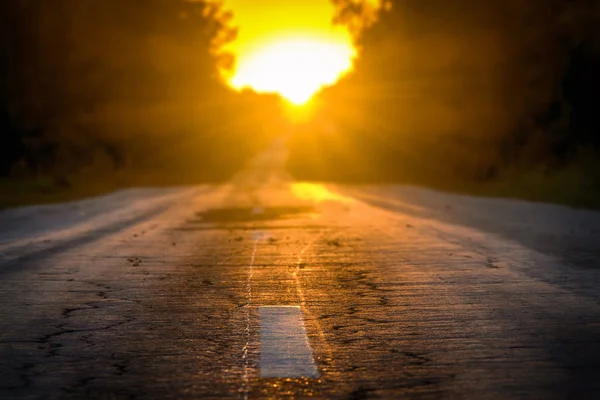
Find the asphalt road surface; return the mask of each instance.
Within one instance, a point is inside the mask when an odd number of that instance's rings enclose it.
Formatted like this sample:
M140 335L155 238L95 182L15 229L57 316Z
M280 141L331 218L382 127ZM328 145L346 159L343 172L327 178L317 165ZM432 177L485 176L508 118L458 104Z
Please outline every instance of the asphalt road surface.
M134 189L73 203L8 210L0 213L0 398L54 399L71 398L124 399L276 398L389 399L600 399L600 213L557 206L496 199L479 199L402 186L330 186L292 181L281 169L286 156L281 143L276 143L226 184L190 188Z

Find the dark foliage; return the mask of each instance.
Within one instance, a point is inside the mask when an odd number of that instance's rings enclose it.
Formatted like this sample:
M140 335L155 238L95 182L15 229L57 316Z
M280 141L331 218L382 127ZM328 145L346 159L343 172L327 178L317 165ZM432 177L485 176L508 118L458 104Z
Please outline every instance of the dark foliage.
M241 165L258 141L249 141L230 149L242 133L230 116L237 112L240 120L249 117L242 111L248 101L226 89L218 80L215 60L210 49L222 26L210 16L216 9L203 3L178 0L155 0L142 2L135 0L7 0L0 3L0 176L52 176L63 177L78 171L96 169L101 177L103 169L126 169L176 175L176 182L188 180L221 179ZM214 156L221 153L222 160Z
M600 7L598 2L589 0L516 0L494 1L466 0L395 0L391 11L382 14L378 23L372 26L362 38L362 53L354 73L325 93L319 122L303 129L314 133L296 137L290 168L297 177L323 179L407 181L446 186L474 183L517 180L533 171L549 178L568 168L581 184L581 190L598 190L600 171L599 151L600 141L600 31Z

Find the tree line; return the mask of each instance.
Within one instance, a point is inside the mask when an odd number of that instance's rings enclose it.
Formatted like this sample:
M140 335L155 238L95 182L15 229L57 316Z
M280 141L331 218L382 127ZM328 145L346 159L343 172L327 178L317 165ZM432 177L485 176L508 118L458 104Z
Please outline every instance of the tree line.
M600 189L600 97L600 7L595 0L507 0L500 2L473 0L393 0L374 24L371 3L333 1L342 13L333 22L353 24L350 13L368 17L369 24L357 38L361 51L353 72L317 97L313 119L292 128L303 134L292 135L290 169L298 178L454 184L516 181L533 173L545 179L562 174L586 192ZM182 0L7 0L0 2L0 177L55 176L61 183L77 170L113 171L122 170L158 171L189 180L226 178L271 137L287 129L279 118L277 98L233 92L220 82L217 68L235 62L229 56L219 61L211 50L215 45L235 38L235 29L231 28L218 3ZM558 182L552 190L562 190Z
M199 174L224 176L239 165L255 146L252 141L239 141L242 130L237 124L250 117L246 111L255 100L234 94L218 81L217 61L211 50L217 40L230 40L234 32L224 28L214 14L222 11L213 3L167 0L140 1L134 0L5 0L0 6L0 176L28 176L51 175L63 177L74 171L87 168L136 169L167 168L177 164L180 170L192 169ZM245 128L244 134L251 134L251 129ZM222 159L216 156L224 149Z
M296 175L301 176L308 171L324 178L358 180L408 180L432 182L478 183L520 178L532 172L550 178L567 170L572 171L572 178L581 181L582 190L597 190L600 185L600 74L600 29L600 5L592 0L508 0L499 2L471 0L395 0L390 11L381 14L379 20L361 38L361 56L357 63L355 72L325 93L320 121L304 129L324 131L318 140L307 135L296 139L296 156L290 164Z

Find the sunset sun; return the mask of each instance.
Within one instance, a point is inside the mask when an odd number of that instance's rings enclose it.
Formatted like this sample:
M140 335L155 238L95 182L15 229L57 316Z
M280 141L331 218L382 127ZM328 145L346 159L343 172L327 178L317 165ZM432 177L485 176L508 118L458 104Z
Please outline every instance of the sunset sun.
M250 88L258 92L277 93L293 104L298 105L304 104L317 92L324 87L334 84L342 75L351 69L355 51L353 47L347 43L308 36L304 37L299 37L284 38L267 43L263 46L240 57L236 71L231 80L231 85L237 89Z
M264 2L250 2L246 0L226 0L222 2L215 1L217 5L222 5L222 17L223 25L229 27L233 33L230 40L220 41L214 50L217 55L224 55L233 62L227 63L220 69L221 76L226 84L237 91L251 90L257 93L277 94L293 106L300 106L305 104L323 88L334 85L344 76L353 70L354 63L360 54L354 37L361 28L336 22L336 16L342 12L338 3L326 0L316 0ZM376 12L381 6L380 0L360 0L361 10L368 14L367 9Z

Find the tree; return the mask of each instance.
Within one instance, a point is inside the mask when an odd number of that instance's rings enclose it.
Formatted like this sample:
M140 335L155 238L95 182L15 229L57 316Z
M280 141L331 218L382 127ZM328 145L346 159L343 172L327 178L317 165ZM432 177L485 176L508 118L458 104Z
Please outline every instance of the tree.
M94 156L81 156L87 152L105 151L118 167L123 165L124 143L134 143L123 139L123 135L145 134L147 129L179 130L178 121L199 117L190 115L191 104L210 102L212 97L222 96L224 91L217 79L215 59L210 50L213 41L222 26L206 12L215 8L200 1L166 0L149 0L142 3L136 0L6 0L0 6L2 37L0 67L0 112L2 155L0 173L7 174L16 161L22 158L31 173L49 173L56 167L62 170L76 168L77 164L89 162ZM164 122L155 128L141 120L139 115L157 113L171 116L171 128ZM215 119L214 115L207 114L205 120Z

